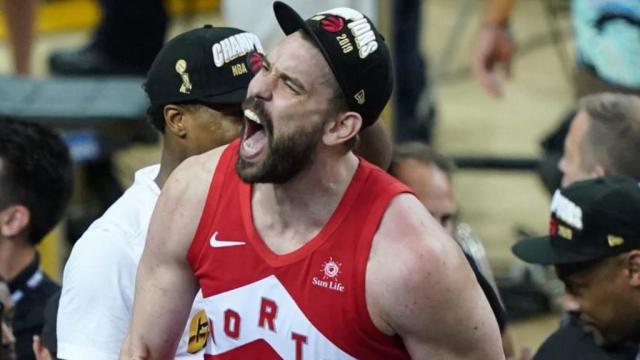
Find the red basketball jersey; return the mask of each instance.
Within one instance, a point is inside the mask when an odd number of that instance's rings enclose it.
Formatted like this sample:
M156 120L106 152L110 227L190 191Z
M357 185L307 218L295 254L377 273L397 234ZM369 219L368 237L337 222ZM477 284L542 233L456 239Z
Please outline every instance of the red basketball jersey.
M210 338L207 344L206 359L408 359L408 354L400 338L385 335L376 328L367 311L365 296L365 272L373 237L391 198L409 189L378 168L361 159L357 170L337 208L319 234L295 251L279 256L268 248L254 228L251 207L252 186L241 181L235 170L239 140L229 145L221 157L214 174L200 222L188 254L188 260L201 286L208 318Z

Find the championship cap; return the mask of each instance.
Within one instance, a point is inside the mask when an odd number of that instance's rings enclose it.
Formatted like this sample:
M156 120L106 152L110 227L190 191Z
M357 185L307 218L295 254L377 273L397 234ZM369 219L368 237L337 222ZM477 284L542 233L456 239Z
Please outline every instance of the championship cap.
M564 189L556 190L551 203L551 216L548 236L526 239L519 242L512 247L513 254L527 262L547 265L577 263L617 255L640 247L640 222L637 217L640 212L640 188L636 180L624 177L601 177L593 179L577 182Z
M318 13L305 21L292 8L280 1L276 1L273 6L275 15L284 33L288 35L302 28L318 47L331 68L344 95L349 110L357 112L363 117L363 127L369 126L375 122L388 101L393 87L393 76L390 53L382 35L378 32L371 20L357 10L345 7L336 8Z
M152 105L198 101L211 104L235 104L244 101L249 82L259 67L259 52L264 52L259 38L254 34L234 28L206 26L192 30L179 35L167 42L157 55L148 72L145 88Z

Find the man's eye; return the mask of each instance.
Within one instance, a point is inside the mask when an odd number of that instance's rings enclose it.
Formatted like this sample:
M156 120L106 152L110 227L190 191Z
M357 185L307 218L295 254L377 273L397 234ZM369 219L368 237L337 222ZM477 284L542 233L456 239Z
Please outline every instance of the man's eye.
M294 84L289 81L285 81L285 85L292 91L297 94L299 93L299 92L297 88Z

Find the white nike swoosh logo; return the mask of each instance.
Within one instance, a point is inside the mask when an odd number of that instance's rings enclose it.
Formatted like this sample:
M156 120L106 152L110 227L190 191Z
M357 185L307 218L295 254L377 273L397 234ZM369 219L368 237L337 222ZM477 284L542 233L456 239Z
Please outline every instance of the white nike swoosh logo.
M216 239L218 232L215 232L212 236L210 240L210 245L214 248L221 248L223 247L238 246L247 244L245 242L237 241L220 241Z

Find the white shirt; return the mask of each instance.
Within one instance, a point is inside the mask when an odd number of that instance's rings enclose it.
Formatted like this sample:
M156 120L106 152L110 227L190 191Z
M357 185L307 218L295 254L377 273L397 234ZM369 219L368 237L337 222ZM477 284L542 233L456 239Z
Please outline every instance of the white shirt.
M87 230L74 246L64 270L62 293L59 306L57 324L58 358L72 360L98 360L117 359L128 328L132 312L137 268L143 251L150 219L160 191L154 180L159 170L159 164L136 171L134 184L98 219ZM187 326L178 346L177 359L201 359L208 334L206 325L207 319L201 304L202 296L199 291L194 302ZM191 330L193 343L188 344Z

